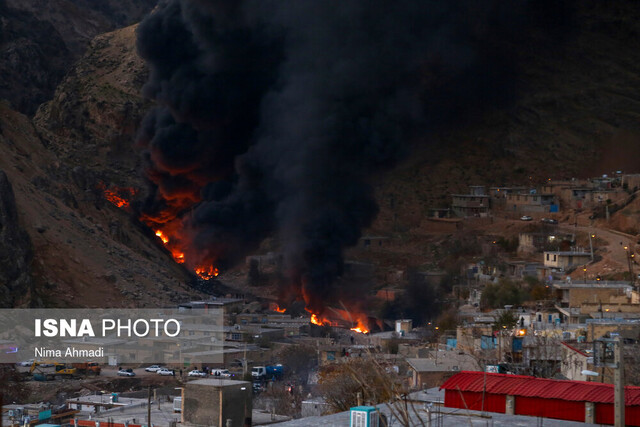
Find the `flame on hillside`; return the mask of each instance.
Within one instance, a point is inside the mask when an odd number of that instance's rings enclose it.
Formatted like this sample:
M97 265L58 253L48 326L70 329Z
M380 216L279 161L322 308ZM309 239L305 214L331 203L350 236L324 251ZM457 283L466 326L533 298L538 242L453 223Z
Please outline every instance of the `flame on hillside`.
M219 275L219 271L218 268L211 266L207 267L196 267L195 271L197 275L201 278L205 280L209 280Z
M102 190L104 196L108 201L114 205L119 208L128 208L130 205L130 199L136 195L138 191L133 188L118 187L116 186L109 188L102 181L97 185L98 189Z
M185 256L184 243L180 237L181 221L171 221L160 218L154 218L143 215L139 219L150 227L165 247L170 253L175 262L181 264L188 264ZM110 190L102 181L98 186L102 191L106 200L119 208L129 208L131 198L135 197L138 191L132 188L128 188L112 187ZM197 265L194 269L195 274L203 280L209 280L219 275L219 270L213 265Z

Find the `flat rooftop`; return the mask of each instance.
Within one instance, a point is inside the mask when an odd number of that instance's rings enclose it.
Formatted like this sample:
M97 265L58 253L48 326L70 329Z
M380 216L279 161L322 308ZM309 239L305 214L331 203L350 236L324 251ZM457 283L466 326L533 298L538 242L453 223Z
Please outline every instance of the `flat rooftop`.
M203 385L208 386L223 387L236 386L244 384L244 385L251 386L251 383L246 381L242 381L223 379L218 379L211 378L207 379L203 379L191 381L187 384L187 388L190 385Z
M413 404L415 411L410 409L411 425L435 425L445 427L454 427L467 425L477 427L490 425L496 427L533 426L543 425L547 427L576 427L586 425L582 423L560 420L556 420L548 418L540 419L536 417L503 414L487 412L483 413L476 411L442 407L441 404L444 400L444 392L435 388L423 391L411 393L408 400ZM346 411L330 415L309 417L276 424L280 427L315 427L320 426L329 427L348 426L350 422L350 412ZM391 416L385 404L378 405L381 412L385 414L391 420Z

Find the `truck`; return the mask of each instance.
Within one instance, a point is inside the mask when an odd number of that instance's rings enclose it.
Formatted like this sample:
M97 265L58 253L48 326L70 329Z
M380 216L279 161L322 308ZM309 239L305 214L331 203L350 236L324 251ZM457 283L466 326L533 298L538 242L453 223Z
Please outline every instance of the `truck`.
M259 380L269 380L274 379L278 380L281 379L284 373L284 366L281 364L275 364L277 365L258 366L254 366L252 369L251 374L254 381Z
M72 363L72 367L76 369L79 374L85 375L92 374L96 375L100 375L101 369L97 362L85 362L83 363Z

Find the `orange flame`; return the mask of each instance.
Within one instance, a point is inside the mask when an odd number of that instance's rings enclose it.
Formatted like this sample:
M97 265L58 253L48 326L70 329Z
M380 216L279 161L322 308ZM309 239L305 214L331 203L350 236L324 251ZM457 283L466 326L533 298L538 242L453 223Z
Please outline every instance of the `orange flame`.
M286 308L282 308L276 303L270 303L270 309L279 313L284 313L286 312Z
M212 266L207 267L198 267L195 269L195 273L201 278L205 280L209 280L219 275L219 270Z
M369 330L361 320L362 319L357 319L357 323L356 321L357 326L350 329L352 331L365 334L370 332L369 331Z
M319 318L317 314L313 313L311 313L310 323L320 326L339 326L337 322L332 322L328 319L324 317L320 318ZM308 308L305 309L310 312Z
M185 262L185 257L184 253L175 247L170 244L171 239L161 230L156 230L155 235L160 238L163 243L167 248L170 252L172 256L177 263L181 264Z
M159 237L165 245L169 243L169 239L165 236L161 230L157 230L155 234L155 235Z
M119 208L128 208L130 204L129 200L122 195L126 195L130 197L136 196L137 190L130 188L113 187L112 189L108 189L104 183L100 182L97 187L102 190L105 198L114 205Z
M163 230L154 228L159 225L156 219L143 215L140 219L154 230L155 234L169 251L175 261L180 264L185 264L185 254L180 247L180 239L173 239L173 228L168 220L163 222ZM130 206L130 202L123 195L134 197L137 193L136 189L115 187L108 189L104 183L100 182L98 186L103 192L105 198L110 202L119 208L126 208ZM209 280L219 275L219 271L216 267L212 266L202 266L196 267L195 272L199 277L205 280Z
M311 323L312 323L316 325L321 326L323 325L323 323L319 321L317 316L316 314L312 314L310 319Z

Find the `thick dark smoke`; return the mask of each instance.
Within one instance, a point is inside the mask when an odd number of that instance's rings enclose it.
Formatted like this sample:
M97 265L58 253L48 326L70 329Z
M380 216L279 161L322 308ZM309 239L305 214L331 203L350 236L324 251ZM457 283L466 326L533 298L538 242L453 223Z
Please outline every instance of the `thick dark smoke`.
M160 224L179 224L191 264L212 263L224 268L238 262L267 236L276 232L283 244L286 270L292 283L313 311L319 312L340 293L333 287L343 270L343 248L356 244L363 228L369 226L378 212L369 178L390 168L406 151L408 142L426 138L427 132L446 123L462 120L515 96L514 39L527 29L527 1L414 1L350 0L332 1L276 0L171 0L161 4L138 28L138 49L153 70L144 92L159 104L145 119L139 142L145 156L151 191L142 216Z

